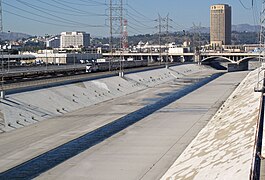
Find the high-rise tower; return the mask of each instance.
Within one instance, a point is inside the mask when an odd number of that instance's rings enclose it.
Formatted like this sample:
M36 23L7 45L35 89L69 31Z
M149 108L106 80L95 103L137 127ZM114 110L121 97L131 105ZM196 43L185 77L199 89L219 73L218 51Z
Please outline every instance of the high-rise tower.
M210 43L213 47L214 48L220 47L223 45L227 45L231 44L231 6L230 6L226 4L219 4L217 5L212 5L210 8Z

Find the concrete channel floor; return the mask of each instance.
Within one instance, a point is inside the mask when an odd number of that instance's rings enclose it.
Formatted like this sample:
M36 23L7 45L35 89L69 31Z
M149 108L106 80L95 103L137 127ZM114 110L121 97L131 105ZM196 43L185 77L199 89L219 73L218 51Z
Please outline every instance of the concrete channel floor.
M169 82L164 84L128 95L85 108L50 119L33 124L26 127L5 133L0 134L0 172L5 171L39 155L63 144L81 136L130 113L139 109L150 103L150 102L163 97L161 94L166 94L181 88L185 85L183 82ZM184 78L205 77L212 73L216 73L216 71L210 70L191 75Z
M225 102L214 116L200 132L184 151L177 159L167 172L160 180L174 180L187 179L199 180L206 179L213 180L236 179L234 180L251 179L264 179L259 177L256 167L260 166L258 162L259 157L255 157L257 153L256 150L259 152L256 148L257 140L260 126L263 125L259 123L260 113L262 112L261 107L263 93L254 91L254 88L257 87L257 78L259 73L261 80L264 73L260 73L258 69L251 72L241 83ZM260 167L265 167L261 165Z
M79 179L102 180L106 179L111 180L124 179L128 180L141 179L157 179L161 178L168 168L172 165L175 160L195 137L198 133L207 123L221 105L233 91L242 80L246 76L247 72L237 72L235 73L227 73L202 87L167 106L138 122L99 144L70 159L41 175L37 179ZM123 107L118 105L123 101L115 101L115 105L111 106L113 111L120 112ZM79 112L81 116L83 113L87 114L88 109ZM133 94L128 100L136 97L140 94ZM110 106L105 109L101 109L103 115ZM148 92L144 92L142 96L148 97ZM158 91L162 90L159 87Z

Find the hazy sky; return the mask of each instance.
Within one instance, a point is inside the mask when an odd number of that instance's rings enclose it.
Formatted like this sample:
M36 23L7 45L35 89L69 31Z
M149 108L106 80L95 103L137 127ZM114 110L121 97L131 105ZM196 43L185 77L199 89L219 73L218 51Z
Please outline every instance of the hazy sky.
M2 0L3 16L3 21L4 31L21 32L35 35L54 34L58 34L62 31L70 31L79 30L91 33L91 36L109 36L108 19L108 6L109 0ZM245 23L252 24L256 24L260 21L258 16L261 8L261 0L254 0L254 7L252 8L252 0L168 0L124 0L124 14L128 21L128 31L129 35L144 33L153 33L157 32L157 27L158 23L154 20L158 18L158 12L162 17L166 17L168 13L171 20L170 25L172 26L171 31L180 31L192 26L201 24L202 26L209 27L209 7L214 4L229 4L232 8L232 24L240 24Z

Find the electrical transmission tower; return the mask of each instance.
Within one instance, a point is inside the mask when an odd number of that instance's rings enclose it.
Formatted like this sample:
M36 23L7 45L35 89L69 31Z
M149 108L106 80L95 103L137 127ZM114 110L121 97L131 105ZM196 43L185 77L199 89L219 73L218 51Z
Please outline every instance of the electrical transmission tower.
M169 14L168 13L165 19L166 25L166 27L165 25L167 36L169 33L169 29L174 27L170 26L169 22L170 24L171 20L172 22L173 20L169 18Z
M127 50L128 48L128 34L127 27L128 23L127 19L124 19L123 33L122 42L122 46L123 50Z
M161 18L160 14L158 14L158 19L155 20L158 22L158 26L155 26L158 28L159 42L159 61L161 64L162 59L162 55L161 40L162 26L162 16Z
M193 43L192 41L193 45L194 51L198 50L200 48L201 44L201 23L198 24L200 25L196 25L194 22L193 24L193 28L192 26L193 32Z
M110 45L112 49L113 47L113 36L118 37L120 38L120 42L119 46L120 50L122 48L122 44L123 26L123 0L110 0L109 10L109 14L110 32Z
M169 45L170 41L169 36L169 28L172 28L172 26L170 26L169 22L173 20L169 18L169 14L168 13L165 19L166 27L165 25L166 31L166 44L167 48L166 59L166 68L168 68L169 54Z
M110 51L112 59L113 57L113 36L119 37L120 40L118 48L120 53L120 60L121 62L123 58L122 55L123 47L122 49L123 31L123 0L110 0L109 11L110 37ZM122 73L122 64L120 61L120 73Z
M3 32L3 25L2 12L2 0L0 0L0 32Z
M169 32L169 28L172 28L172 26L170 26L169 22L173 20L169 18L169 14L164 18L159 15L161 14L158 14L158 19L155 20L158 22L158 26L155 26L158 28L159 40L159 60L161 64L163 57L162 57L161 38L162 34L166 35L166 45L170 44L169 43L168 40ZM167 51L166 61L166 65L167 67L168 57L168 49Z

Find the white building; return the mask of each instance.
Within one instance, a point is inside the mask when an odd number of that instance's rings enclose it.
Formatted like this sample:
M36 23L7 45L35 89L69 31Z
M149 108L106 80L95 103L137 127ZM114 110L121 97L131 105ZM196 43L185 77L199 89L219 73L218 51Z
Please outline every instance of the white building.
M90 34L89 34L85 32L81 32L78 31L74 32L63 32L61 33L60 44L60 48L73 48L88 47L90 44Z
M137 46L134 47L132 52L146 52L144 53L150 52L148 53L155 52L159 52L161 48L162 53L163 52L168 52L173 54L176 53L189 53L190 51L190 46L189 48L188 43L186 43L183 45L177 45L173 42L174 43L170 43L162 45L154 44L144 43L141 41L140 41Z

